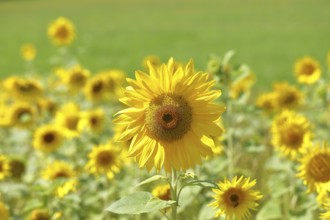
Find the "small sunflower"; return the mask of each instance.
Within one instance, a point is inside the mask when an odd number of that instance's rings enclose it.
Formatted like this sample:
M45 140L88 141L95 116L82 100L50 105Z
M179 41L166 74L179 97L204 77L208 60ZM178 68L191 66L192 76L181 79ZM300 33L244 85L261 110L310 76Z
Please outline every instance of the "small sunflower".
M110 98L115 97L115 98L122 97L124 92L122 87L125 85L126 79L126 75L123 71L116 69L113 69L100 73L103 77L106 83L106 90Z
M28 218L26 219L29 220L51 220L51 217L48 211L43 209L34 209L30 214Z
M59 17L53 22L49 25L48 30L48 35L54 44L58 46L66 46L72 43L76 36L75 33L75 28L72 22L66 18L62 17Z
M37 113L35 108L31 104L24 102L17 102L10 106L8 107L7 118L8 116L10 126L13 126L24 129L27 128L31 128L31 126L35 124L37 116Z
M159 185L155 187L152 191L152 194L153 196L162 200L171 200L171 195L170 186L169 184L165 184L163 185Z
M69 90L72 92L76 92L82 90L84 87L90 74L90 71L81 67L80 65L77 65L67 70L61 69L57 71L56 70L57 75L61 78L62 82L63 83L68 86Z
M3 220L9 220L9 211L5 204L4 203L0 201L0 219Z
M0 154L0 180L2 180L9 176L10 174L10 162L8 158L4 155Z
M44 125L40 127L34 132L33 143L34 148L44 152L49 153L55 150L60 147L63 143L64 139L64 136L62 131L60 127L56 125L50 125L52 124L48 125Z
M319 62L313 58L309 56L305 56L296 62L294 66L294 71L297 79L299 83L306 84L312 84L319 80L322 71L321 70Z
M32 44L24 44L21 48L20 53L22 58L26 61L31 61L35 59L36 55L36 49L34 45Z
M88 100L93 101L100 101L104 99L107 95L108 87L108 82L107 82L105 77L101 74L99 74L92 77L92 78L88 80L86 85L85 88L85 95Z
M41 98L43 99L39 99L37 104L38 108L41 112L50 113L48 114L54 115L57 110L58 106L58 104L54 100L47 98Z
M231 83L230 88L229 94L231 98L236 99L243 94L249 93L252 86L254 85L255 81L255 76L253 73L249 72L248 74L245 74L238 78L233 82Z
M29 101L34 102L38 100L38 98L41 98L43 91L41 84L37 81L33 79L27 79L16 77L11 77L7 79L6 79L4 83L4 87L12 96L13 97L19 100L25 101Z
M154 166L158 172L164 167L167 172L171 172L172 168L179 170L185 170L201 163L201 159L213 154L212 149L215 146L211 136L217 136L221 134L222 130L216 122L219 118L224 110L223 106L213 103L222 93L218 90L211 90L216 82L210 79L209 73L195 72L192 60L185 66L174 67L174 60L170 59L168 64L164 64L159 67L156 67L149 63L149 69L150 75L140 71L136 71L136 80L128 79L129 86L126 88L125 97L119 100L130 107L117 113L117 118L113 120L116 123L126 125L126 129L120 137L120 140L125 141L132 139L129 151L129 155L136 158L140 167L145 167L150 171Z
M271 128L272 136L272 142L273 146L283 154L293 160L297 157L298 154L303 152L306 147L308 147L311 141L312 134L310 130L311 126L308 120L303 116L296 113L292 111L286 110L276 117L275 118L272 123L272 130Z
M25 165L23 161L19 159L10 159L9 165L10 167L10 176L16 179L21 179L21 177L22 177L24 173L26 168Z
M224 182L218 182L218 189L213 189L213 193L217 194L212 197L216 200L208 205L219 209L216 213L215 217L219 217L220 215L225 214L227 220L238 219L236 220L252 219L251 210L255 210L258 205L257 201L263 198L259 191L254 190L250 189L256 184L256 180L250 181L250 178L246 178L242 177L238 178L235 176L232 181L225 179Z
M303 96L302 92L297 89L297 88L293 86L288 84L287 82L282 82L284 83L276 83L274 86L274 92L276 95L276 104L277 108L281 110L284 109L292 109L297 107L301 105L303 100Z
M299 172L297 176L304 180L304 184L308 186L308 191L315 191L320 192L324 190L330 191L330 148L325 142L322 147L318 145L308 149L302 156L300 160Z
M110 141L109 143L101 145L95 146L92 150L88 155L89 159L88 163L86 165L86 169L91 173L97 175L102 174L106 174L109 179L112 179L116 173L118 173L123 164L123 156L120 152L118 148L116 148Z
M99 133L103 131L105 120L105 113L103 109L99 108L84 112L83 112L81 116L81 120L80 120L78 125L78 129L82 131L82 130L87 129L85 130L89 131L96 133Z
M69 102L61 107L56 113L55 118L55 124L63 128L63 133L65 137L70 138L76 137L80 135L78 127L79 122L81 118L81 114L80 109L75 103L71 102Z
M277 108L277 96L275 92L267 92L269 93L264 93L259 96L258 97L256 102L256 106L257 106L267 112L272 112L276 110Z

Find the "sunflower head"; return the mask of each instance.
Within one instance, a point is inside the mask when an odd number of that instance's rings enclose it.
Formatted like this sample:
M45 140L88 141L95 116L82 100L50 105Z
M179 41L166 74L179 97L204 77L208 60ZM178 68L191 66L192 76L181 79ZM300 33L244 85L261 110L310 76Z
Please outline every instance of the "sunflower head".
M21 48L20 53L22 58L26 61L31 61L35 59L36 55L36 49L34 45L32 44L24 44Z
M66 18L62 17L59 17L53 22L49 25L48 30L48 35L54 44L58 46L66 46L72 43L76 36L75 33L75 28L72 22Z
M44 152L48 153L53 151L60 147L62 144L64 140L64 136L62 131L60 127L56 125L43 125L36 130L34 134L33 141L33 146L37 149Z
M296 159L297 155L303 152L306 147L308 147L311 141L312 134L310 130L311 126L308 120L303 116L296 113L288 110L283 112L274 119L272 123L272 130L271 128L272 136L272 142L273 146L283 154L291 159Z
M4 155L0 154L0 180L2 180L8 177L9 175L10 177L10 162L8 158Z
M308 56L306 56L295 62L295 66L294 64L294 72L299 83L306 84L312 84L319 80L319 79L321 75L321 70L319 62L312 57Z
M0 219L5 220L9 220L9 211L7 207L4 203L0 201Z
M264 93L259 96L258 97L256 103L257 106L267 112L271 112L275 111L278 107L277 106L277 94L274 92L267 92L269 93Z
M11 77L7 79L6 79L4 83L4 87L12 96L13 97L19 100L26 101L31 101L35 102L36 101L42 96L43 90L39 82L33 79L27 79L16 77Z
M256 202L262 198L262 196L259 191L254 190L250 189L256 184L256 180L252 181L248 178L240 177L241 178L234 177L232 181L225 179L224 182L218 182L218 189L213 189L215 201L209 204L209 206L212 206L218 209L216 213L216 218L222 214L226 214L226 219L234 219L235 216L237 220L251 219L251 210L255 210L258 205Z
M27 128L31 128L32 125L34 125L37 117L37 113L35 108L31 104L24 102L17 102L8 108L7 116L9 121L9 125L24 129Z
M41 174L44 179L52 181L55 180L72 178L76 176L76 174L72 166L69 164L65 162L59 161L54 161L54 162L50 164L43 170Z
M122 97L123 95L123 90L122 88L125 84L126 80L126 75L122 70L116 69L113 69L100 73L103 77L106 83L105 86L106 86L106 90L110 98L111 97L116 97L114 98Z
M303 96L302 92L297 89L297 88L293 86L288 84L287 82L282 82L284 83L278 83L274 84L274 92L276 95L276 106L277 106L279 110L288 109L292 109L296 108L301 105L303 100Z
M118 173L123 164L124 161L123 156L117 147L112 144L114 143L109 142L109 143L102 145L94 146L94 147L88 156L89 160L86 166L86 169L91 173L97 175L102 174L106 174L106 176L110 179L112 179L116 173Z
M96 101L101 101L106 98L107 94L108 86L108 82L107 82L105 77L101 74L99 74L92 77L92 78L88 80L86 85L85 88L85 95L88 100L98 102Z
M159 185L154 188L153 187L152 194L154 196L162 200L171 200L171 195L170 186L169 184L165 184L163 185Z
M10 159L9 165L10 167L10 176L16 179L21 179L21 177L22 177L24 173L26 168L25 165L23 161L19 159Z
M61 79L62 83L64 83L69 89L69 91L74 92L80 91L85 85L90 74L90 71L81 67L80 65L76 65L71 68L66 70L62 69L58 69L56 72L56 73Z
M307 149L302 156L299 162L300 162L298 177L302 178L304 182L308 187L308 191L315 191L320 192L324 190L324 189L330 191L330 149L327 143L324 143L321 147L318 145Z
M50 215L48 211L43 209L34 209L30 214L28 218L28 220L51 220L51 219Z
M255 81L255 75L251 72L246 73L248 74L244 74L231 83L229 93L231 98L236 99L242 95L243 94L249 93L252 86L254 85Z
M92 110L82 113L81 120L79 121L78 128L80 130L84 130L85 128L88 132L89 131L96 133L99 133L103 131L105 119L105 113L103 109L99 108L97 109Z
M78 105L72 102L69 102L61 107L56 113L55 118L55 122L58 126L63 128L63 133L65 137L71 138L79 136L79 132L78 125L81 118L81 114L80 109Z
M129 155L136 158L140 167L146 167L149 171L154 167L159 171L163 166L168 173L173 169L184 170L201 163L201 158L211 155L214 144L212 137L220 135L222 131L217 121L224 110L223 106L213 103L222 93L217 90L211 90L216 81L210 80L210 74L199 72L195 72L192 60L185 66L182 65L175 67L173 58L166 64L162 64L160 67L154 66L149 62L149 74L140 71L136 71L136 80L128 79L129 86L125 89L125 97L119 100L129 107L119 112L117 117L114 122L122 125L126 130L120 135L119 139L123 141L132 140L129 151Z

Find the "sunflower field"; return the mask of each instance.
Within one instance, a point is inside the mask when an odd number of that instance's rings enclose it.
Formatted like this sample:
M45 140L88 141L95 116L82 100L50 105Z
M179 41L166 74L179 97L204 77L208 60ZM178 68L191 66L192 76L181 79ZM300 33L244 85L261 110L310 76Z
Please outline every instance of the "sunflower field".
M58 15L47 21L42 36L48 41L47 45L23 39L19 49L12 48L20 58L21 72L11 73L12 66L0 63L8 73L0 73L0 220L139 220L150 219L173 220L330 220L330 43L321 60L307 51L300 55L289 65L283 67L290 76L267 76L254 71L253 63L242 62L239 57L240 51L229 49L214 54L212 50L205 58L191 56L186 60L177 58L175 53L166 57L150 51L143 56L134 55L134 48L130 49L131 54L140 58L138 65L130 65L127 69L119 67L124 63L114 64L120 58L121 54L107 65L103 66L96 62L89 68L88 60L96 59L98 48L87 60L79 59L84 50L83 46L74 51L71 46L78 43L80 26L69 16ZM191 10L188 0L178 5L181 13ZM0 3L0 7L10 10L16 3ZM54 48L50 58L45 58L45 47ZM152 40L147 38L143 46L152 45ZM197 8L203 9L201 2L194 1ZM106 1L99 0L98 4L107 5ZM40 10L46 6L39 1ZM97 40L90 32L89 39ZM283 1L277 7L289 4ZM195 38L187 33L186 38ZM127 6L132 13L134 7ZM38 59L42 59L41 70ZM90 5L84 0L81 4ZM202 3L208 5L211 1Z

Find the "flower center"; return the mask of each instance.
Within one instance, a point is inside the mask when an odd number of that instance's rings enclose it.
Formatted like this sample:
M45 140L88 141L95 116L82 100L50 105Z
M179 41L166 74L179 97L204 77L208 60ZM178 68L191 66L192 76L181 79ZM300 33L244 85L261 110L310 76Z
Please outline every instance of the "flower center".
M107 151L102 151L98 153L97 158L97 163L100 167L101 166L105 167L110 165L113 160L113 156L111 152Z
M43 140L47 143L52 143L55 139L55 135L53 133L49 132L45 134L44 133Z
M56 34L57 37L60 38L64 39L68 37L69 33L68 28L67 30L66 26L62 25L64 26L60 26L57 31Z
M68 116L66 119L66 127L70 130L76 130L77 128L78 122L79 120L78 116L70 115L72 116Z
M302 130L297 127L292 127L285 131L283 131L283 135L284 143L289 147L295 149L297 149L301 147L303 141L304 133Z
M302 71L304 75L312 75L314 71L314 66L311 64L306 64L303 66L303 70Z
M146 115L145 119L146 125L148 131L148 135L158 140L170 142L175 141L183 137L187 133L190 128L192 120L192 112L191 108L185 100L180 96L162 94L151 101L146 111Z
M79 72L74 72L71 77L70 80L71 83L76 86L81 86L85 85L86 79L86 77Z
M64 171L58 171L56 174L55 172L54 179L61 178L67 178L71 176L66 172Z
M226 192L224 196L225 196L225 203L227 203L227 205L232 207L235 208L241 204L244 198L243 197L243 192L239 189L231 188L233 189L228 189L230 190Z
M317 154L319 155L315 155L310 161L308 165L308 171L309 173L316 181L324 183L330 181L330 155L326 154Z
M103 83L100 81L96 82L92 87L92 91L94 94L97 93L101 92L103 88Z

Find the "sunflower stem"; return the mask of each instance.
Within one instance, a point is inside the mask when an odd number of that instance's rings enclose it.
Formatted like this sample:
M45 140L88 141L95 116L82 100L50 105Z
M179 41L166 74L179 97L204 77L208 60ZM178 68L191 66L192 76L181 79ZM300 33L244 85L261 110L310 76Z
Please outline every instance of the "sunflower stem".
M171 193L171 199L176 202L171 205L172 211L171 219L174 220L178 219L177 218L177 208L178 204L177 199L177 183L178 183L176 170L174 168L172 171L171 182L170 180L171 187L170 185Z

